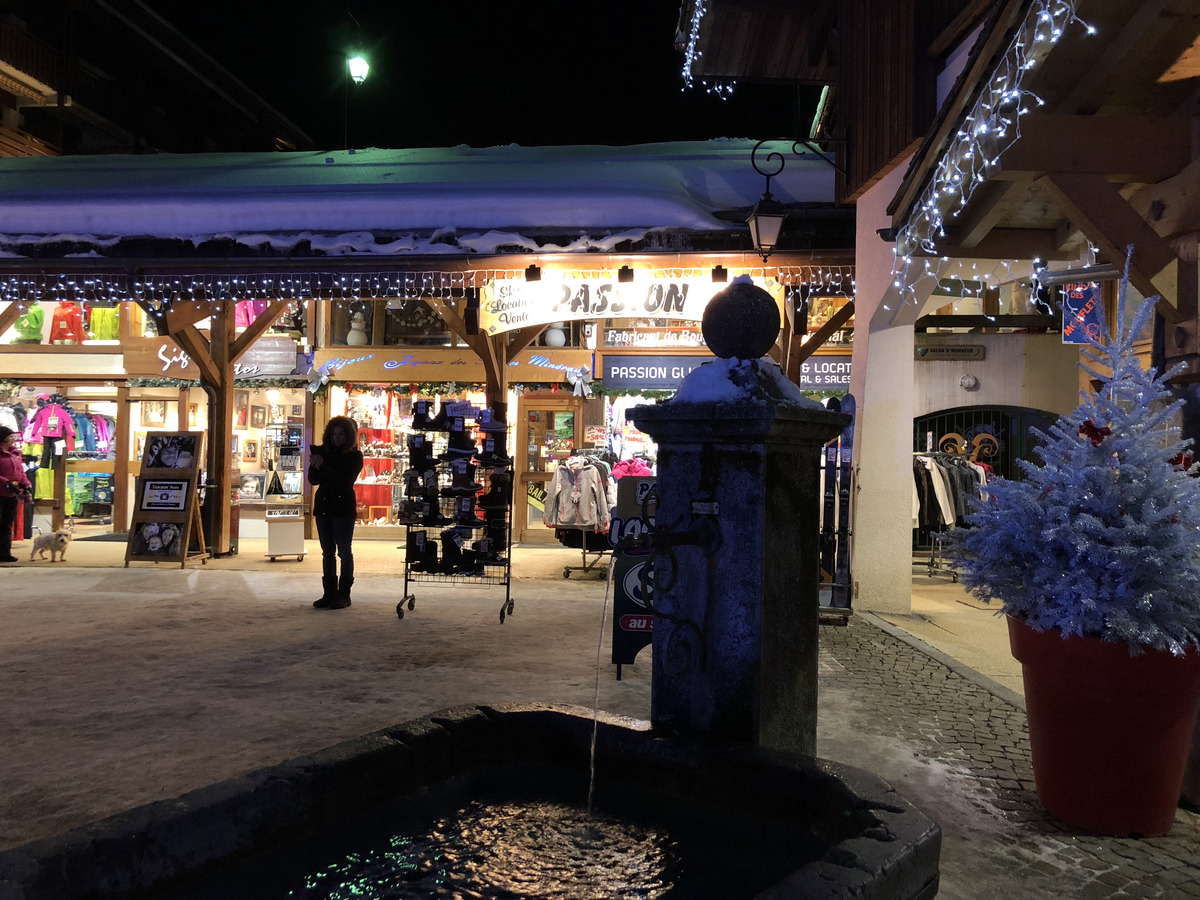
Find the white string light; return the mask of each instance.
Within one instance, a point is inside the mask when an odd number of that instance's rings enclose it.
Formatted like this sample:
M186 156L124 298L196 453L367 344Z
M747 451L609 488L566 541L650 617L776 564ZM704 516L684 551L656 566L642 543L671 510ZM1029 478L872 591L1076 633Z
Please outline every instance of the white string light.
M138 303L160 317L173 308L189 302L196 310L205 304L226 300L261 300L300 303L309 300L356 302L376 299L433 297L447 300L497 281L524 281L524 269L481 269L461 271L405 271L362 273L307 272L299 273L148 275L138 278L119 273L104 274L44 273L0 276L0 304L13 301L22 313L33 303L77 302L86 309L89 305L109 307L127 301ZM808 287L814 293L854 296L855 286L854 266L776 266L769 275L788 288ZM709 267L689 268L649 269L650 277L667 280L702 277L712 271ZM572 272L573 277L614 278L613 271ZM759 277L767 277L768 269L756 270Z
M1077 17L1075 0L1037 0L996 68L996 72L966 116L935 169L928 185L915 203L909 219L897 234L892 272L893 284L901 293L901 306L916 302L919 286L931 277L935 284L942 278L946 260L935 256L938 238L945 238L944 220L957 217L965 208L976 188L988 178L1003 152L1020 137L1019 120L1032 106L1044 106L1042 99L1023 86L1029 72L1044 60L1069 23L1078 22L1090 36L1096 31ZM913 265L916 254L928 254L920 268Z

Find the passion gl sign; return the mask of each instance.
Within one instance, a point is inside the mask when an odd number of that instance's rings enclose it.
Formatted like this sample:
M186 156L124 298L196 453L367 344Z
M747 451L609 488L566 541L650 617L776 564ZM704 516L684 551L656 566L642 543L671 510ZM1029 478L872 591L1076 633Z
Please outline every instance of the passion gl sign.
M543 271L542 281L496 280L482 288L480 302L480 329L493 334L525 327L563 321L605 318L644 318L700 321L709 300L726 285L712 283L710 277L686 278L659 278L622 284L615 279L594 279L566 276L556 278L555 273ZM784 286L773 279L755 279L756 284L768 291L778 306L782 322Z

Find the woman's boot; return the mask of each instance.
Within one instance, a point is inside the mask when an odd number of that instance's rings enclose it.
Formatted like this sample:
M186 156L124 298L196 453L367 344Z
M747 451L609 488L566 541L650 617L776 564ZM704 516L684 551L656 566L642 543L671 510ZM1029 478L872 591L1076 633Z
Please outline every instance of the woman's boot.
M337 597L337 580L336 576L322 576L323 596L313 603L314 607L320 609L328 609Z
M354 582L354 578L343 575L338 581L336 592L334 598L328 605L328 609L340 609L345 608L351 605L351 600L350 593L351 587Z

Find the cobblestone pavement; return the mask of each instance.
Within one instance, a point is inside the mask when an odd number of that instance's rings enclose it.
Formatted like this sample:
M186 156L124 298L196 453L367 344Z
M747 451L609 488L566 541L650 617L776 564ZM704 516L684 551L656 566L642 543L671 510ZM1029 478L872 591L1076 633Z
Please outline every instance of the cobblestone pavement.
M837 718L838 737L819 733L818 754L876 772L944 828L942 898L1019 898L1200 897L1200 816L1181 810L1169 835L1160 838L1118 839L1081 833L1047 815L1036 799L1025 714L960 673L856 616L848 626L821 626L821 703L824 722ZM907 748L910 757L895 753L897 747Z

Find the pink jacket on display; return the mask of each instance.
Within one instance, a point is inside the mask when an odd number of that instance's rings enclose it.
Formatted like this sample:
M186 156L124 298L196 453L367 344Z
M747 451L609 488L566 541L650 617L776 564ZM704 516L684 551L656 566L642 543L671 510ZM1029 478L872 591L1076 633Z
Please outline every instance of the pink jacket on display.
M43 444L46 438L67 438L67 450L74 449L75 426L70 412L57 403L47 403L36 411L27 424L25 435L25 442Z

